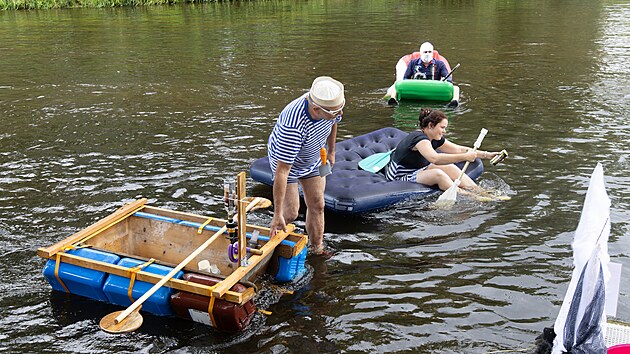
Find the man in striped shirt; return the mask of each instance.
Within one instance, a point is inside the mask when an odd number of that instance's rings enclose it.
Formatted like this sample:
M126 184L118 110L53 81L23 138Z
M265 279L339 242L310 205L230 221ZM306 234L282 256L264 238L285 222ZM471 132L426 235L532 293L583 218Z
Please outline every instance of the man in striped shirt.
M324 76L315 79L309 92L299 97L287 105L280 114L268 140L268 155L271 169L273 173L273 190L274 214L270 227L272 236L279 230L286 230L286 225L297 218L300 204L298 186L300 182L307 208L306 215L306 228L312 253L320 255L323 251L324 215L324 192L326 179L319 176L318 168L322 163L320 156L320 148L327 146L328 163L333 165L335 161L335 149L337 126L342 117L345 100L343 84L330 77Z

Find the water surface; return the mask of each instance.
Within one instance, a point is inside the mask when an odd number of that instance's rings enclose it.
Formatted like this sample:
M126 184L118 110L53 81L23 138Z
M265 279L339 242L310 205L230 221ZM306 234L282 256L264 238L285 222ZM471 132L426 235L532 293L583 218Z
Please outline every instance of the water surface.
M612 227L609 249L612 260L630 267L628 149L630 6L622 1L575 3L535 1L474 3L373 1L345 2L264 1L165 7L2 12L0 18L0 349L5 352L379 352L476 353L532 347L535 336L554 322L571 275L571 244L590 175L597 162L603 163L610 197ZM428 39L453 64L462 63L454 76L462 91L462 106L450 111L449 139L471 145L482 127L490 130L482 149L510 151L510 159L494 168L487 164L480 183L505 189L514 196L510 202L481 204L463 199L452 211L433 210L430 201L412 201L381 212L352 218L327 215L325 240L338 253L330 260L309 258L309 272L290 295L267 291L259 299L274 314L257 316L250 330L239 336L218 335L205 326L175 319L164 320L149 316L139 331L115 337L98 330L98 320L117 307L52 292L40 272L45 262L34 254L37 248L63 239L133 199L147 196L154 205L224 218L218 195L220 183L264 155L267 137L281 108L308 88L314 76L331 75L346 84L348 106L338 134L341 141L388 125L412 130L421 104L410 103L388 108L381 99L394 77L394 63ZM629 277L623 277L617 317L630 322ZM248 180L249 194L270 197L270 189ZM255 212L249 221L265 225L271 221L271 212Z

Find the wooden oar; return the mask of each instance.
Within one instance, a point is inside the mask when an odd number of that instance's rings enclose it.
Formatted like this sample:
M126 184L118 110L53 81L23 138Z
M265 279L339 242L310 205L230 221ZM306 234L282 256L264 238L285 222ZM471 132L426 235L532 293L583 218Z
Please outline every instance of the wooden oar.
M443 193L438 199L436 203L440 205L450 205L456 202L457 194L457 190L462 178L470 163L467 160L460 174L454 182L452 186ZM478 137L474 144L473 151L476 151L480 146L484 138L488 131L486 128L482 128Z
M389 163L391 154L395 151L395 147L393 150L386 152L373 154L359 161L358 166L362 169L368 171L372 173L377 173Z
M142 325L143 321L142 315L139 312L143 303L166 283L170 279L209 246L213 241L228 229L224 226L200 246L151 288L142 296L129 306L126 310L113 312L107 315L101 319L100 324L101 329L109 333L124 333L134 331ZM256 197L246 206L246 211L250 211L259 208L255 207L260 203L267 206L272 205L270 201L263 198ZM239 227L246 227L244 224Z

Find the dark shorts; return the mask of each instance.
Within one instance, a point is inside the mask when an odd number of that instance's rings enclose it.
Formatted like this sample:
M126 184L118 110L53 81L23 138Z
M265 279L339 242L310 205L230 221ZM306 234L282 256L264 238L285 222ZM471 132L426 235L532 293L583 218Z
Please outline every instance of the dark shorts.
M319 177L319 172L320 171L316 170L307 175L297 178L288 177L287 183L289 184L294 183L298 183L298 180L302 180L315 177Z

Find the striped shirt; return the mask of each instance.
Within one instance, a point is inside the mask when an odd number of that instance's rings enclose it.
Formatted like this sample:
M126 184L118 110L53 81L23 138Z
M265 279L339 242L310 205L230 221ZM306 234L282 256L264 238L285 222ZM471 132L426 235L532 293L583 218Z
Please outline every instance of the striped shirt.
M338 123L342 119L341 115L332 120L322 119L318 120L312 119L308 112L308 104L307 97L307 92L287 105L280 114L278 119L269 137L268 144L268 155L271 169L274 175L279 161L292 165L289 174L289 180L293 181L298 178L306 176L316 171L321 162L320 150L325 144L334 124Z

